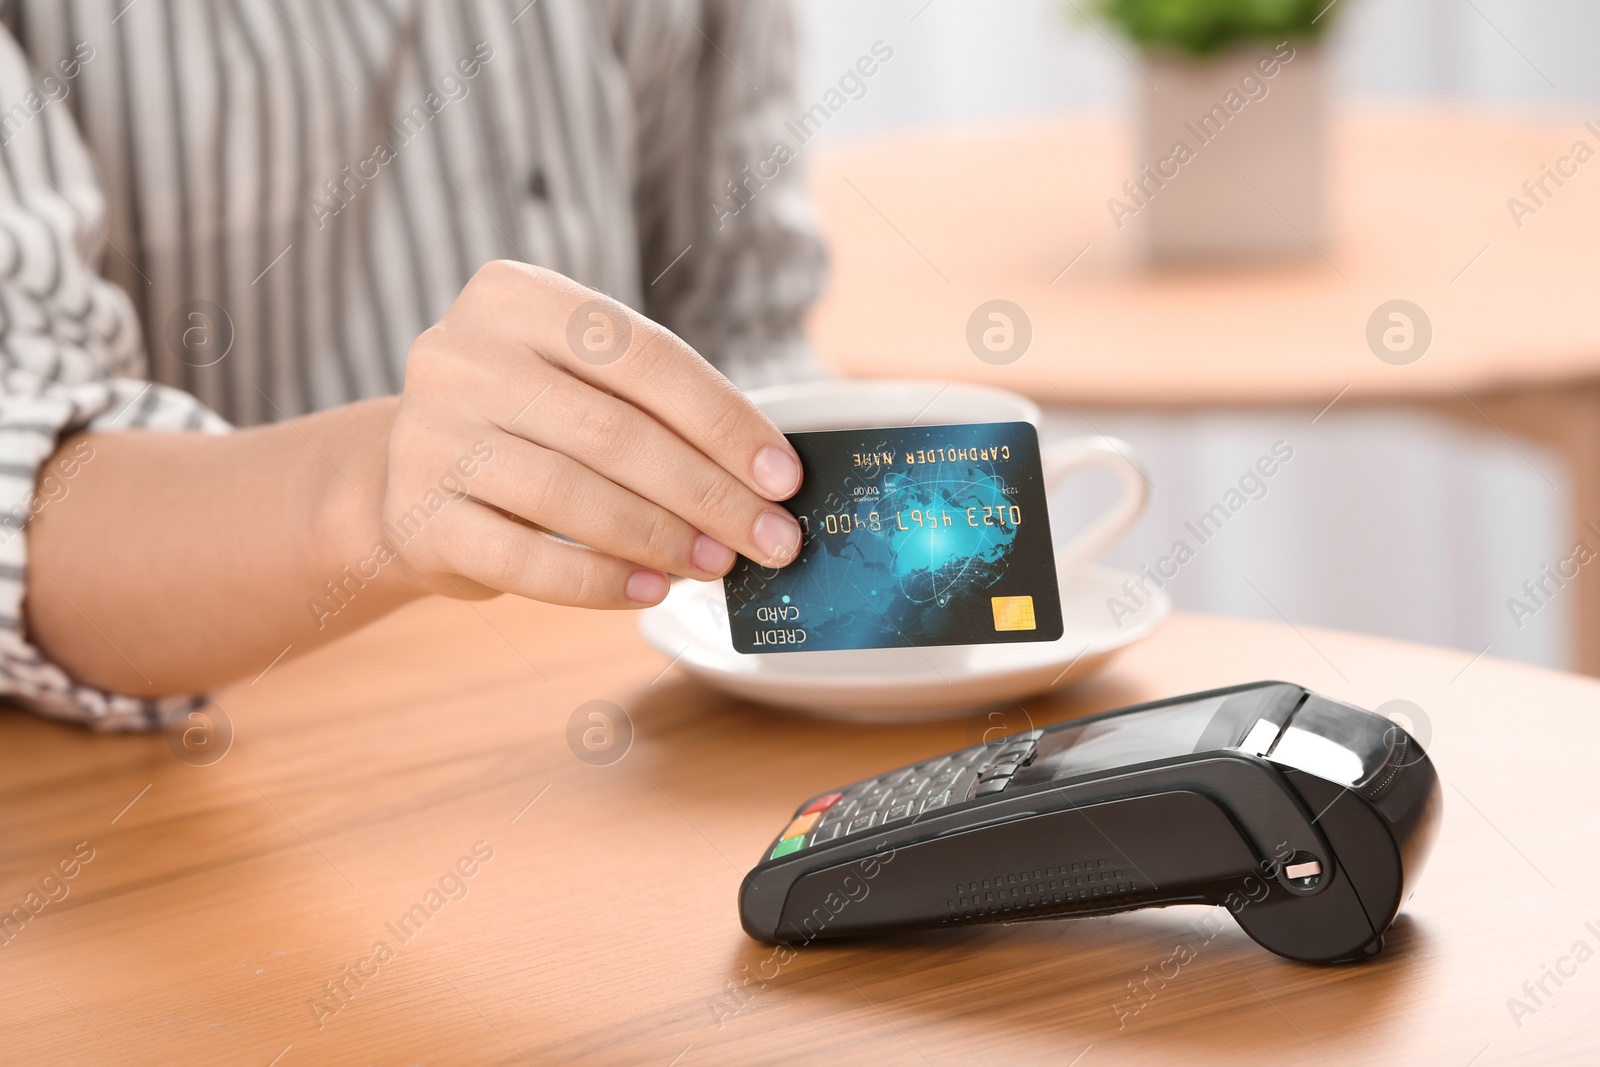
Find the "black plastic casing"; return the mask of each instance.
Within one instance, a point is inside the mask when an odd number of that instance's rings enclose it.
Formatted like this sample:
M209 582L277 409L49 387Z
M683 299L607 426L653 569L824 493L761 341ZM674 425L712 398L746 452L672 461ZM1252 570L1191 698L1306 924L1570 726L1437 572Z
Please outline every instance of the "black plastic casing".
M1057 780L1031 780L1022 770L1003 793L965 801L761 863L744 880L739 898L743 927L755 939L788 943L945 926L1064 918L1183 903L1222 904L1251 938L1281 956L1307 962L1333 962L1375 953L1426 861L1442 812L1440 786L1431 761L1415 738L1388 719L1281 682L1262 682L1129 707L1055 725L1044 733L1215 697L1228 698L1194 751L1180 756ZM1295 880L1286 871L1312 859L1322 874ZM1329 777L1330 761L1345 780Z

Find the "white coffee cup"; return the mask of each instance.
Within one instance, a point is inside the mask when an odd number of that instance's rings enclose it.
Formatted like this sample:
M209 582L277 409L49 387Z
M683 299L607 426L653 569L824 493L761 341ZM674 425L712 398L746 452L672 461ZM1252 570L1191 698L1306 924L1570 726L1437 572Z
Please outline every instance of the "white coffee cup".
M1043 414L1034 402L1020 394L981 385L933 381L838 379L770 387L752 391L748 397L785 432L834 429L1027 421L1040 428ZM1121 493L1111 506L1069 539L1057 537L1055 549L1058 579L1063 585L1126 532L1142 513L1148 498L1148 478L1127 443L1105 436L1082 436L1041 446L1044 486L1049 494L1074 473L1095 468L1109 470L1118 478Z

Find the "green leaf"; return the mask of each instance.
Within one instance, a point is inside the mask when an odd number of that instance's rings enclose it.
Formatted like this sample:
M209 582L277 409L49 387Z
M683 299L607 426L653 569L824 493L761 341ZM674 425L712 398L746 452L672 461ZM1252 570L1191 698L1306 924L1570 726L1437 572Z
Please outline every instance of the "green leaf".
M1232 45L1255 42L1275 44L1288 39L1316 39L1331 21L1330 0L1094 0L1093 10L1144 47L1171 49L1197 57L1206 57ZM1073 9L1084 10L1073 0L1066 0Z

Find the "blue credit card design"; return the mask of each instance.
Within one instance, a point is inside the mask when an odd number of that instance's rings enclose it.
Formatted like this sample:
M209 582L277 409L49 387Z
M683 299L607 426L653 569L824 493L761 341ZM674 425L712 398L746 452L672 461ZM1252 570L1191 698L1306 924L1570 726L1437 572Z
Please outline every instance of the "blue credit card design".
M783 569L766 568L742 556L724 581L733 646L744 654L939 645L1055 641L1064 632L1036 428L1028 422L804 432L787 435L803 462L803 487L786 505L803 527L802 552Z

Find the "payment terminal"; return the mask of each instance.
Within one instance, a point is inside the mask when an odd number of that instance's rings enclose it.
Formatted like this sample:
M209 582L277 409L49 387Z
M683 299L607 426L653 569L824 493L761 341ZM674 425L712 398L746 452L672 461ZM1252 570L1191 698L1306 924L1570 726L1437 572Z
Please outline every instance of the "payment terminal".
M1281 957L1310 962L1344 961L1374 954L1422 870L1439 824L1442 794L1432 762L1414 737L1386 718L1282 682L1262 682L1143 704L1021 733L903 767L804 801L741 885L740 906L744 930L759 940L791 943L902 930L1067 918L1187 903L1223 905L1252 939Z

